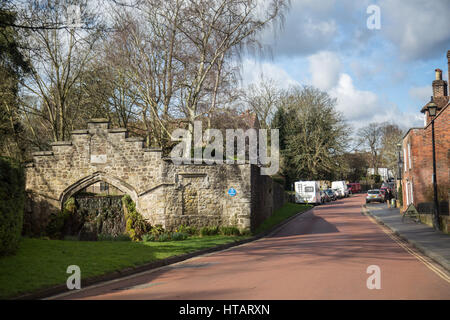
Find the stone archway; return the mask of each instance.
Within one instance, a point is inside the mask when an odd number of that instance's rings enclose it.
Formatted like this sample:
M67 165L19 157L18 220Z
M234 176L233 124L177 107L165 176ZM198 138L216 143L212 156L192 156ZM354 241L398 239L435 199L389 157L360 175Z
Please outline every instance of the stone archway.
M65 189L61 194L59 198L60 206L62 211L64 204L70 197L78 192L83 189L95 183L100 182L105 182L115 187L120 190L126 194L128 194L135 203L138 209L138 197L137 193L132 186L125 182L115 177L112 177L100 171L93 174L83 178L79 180L70 186Z
M145 148L143 138L129 137L126 128L110 128L108 119L93 119L88 122L87 129L72 131L71 140L51 143L51 150L33 153L33 160L26 165L26 190L30 194L27 212L30 225L36 225L36 232L42 232L48 223L50 215L62 211L64 203L70 198L91 185L103 182L117 188L122 193L129 195L136 205L137 211L153 224L160 224L169 229L184 224L212 225L217 224L235 224L243 228L250 228L253 194L258 191L259 185L256 178L259 173L251 164L224 164L220 165L194 164L174 165L169 158L164 158L161 149ZM229 197L226 193L231 186L239 191L235 197ZM182 176L183 186L191 183L187 190L183 190L177 178ZM255 214L260 215L259 211L255 209Z

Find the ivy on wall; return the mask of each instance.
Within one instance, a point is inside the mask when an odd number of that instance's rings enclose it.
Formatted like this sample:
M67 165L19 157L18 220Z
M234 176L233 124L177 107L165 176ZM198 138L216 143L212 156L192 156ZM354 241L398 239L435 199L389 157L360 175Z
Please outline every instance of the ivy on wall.
M136 210L136 206L134 202L129 195L125 195L122 200L124 207L126 222L126 231L127 233L133 241L137 241L141 240L143 235L144 235L150 231L152 227L147 221L145 221L141 214Z
M22 166L17 162L11 159L4 157L0 157L0 256L10 254L14 254L18 247L21 235L23 223L23 217L25 197L24 187L25 183L24 172Z

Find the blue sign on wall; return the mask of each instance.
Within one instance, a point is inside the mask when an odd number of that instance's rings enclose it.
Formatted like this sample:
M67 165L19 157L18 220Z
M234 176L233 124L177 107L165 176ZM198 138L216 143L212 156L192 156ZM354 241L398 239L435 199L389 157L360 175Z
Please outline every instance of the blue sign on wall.
M231 188L228 190L228 194L232 197L233 197L235 196L237 192L236 190L237 189Z

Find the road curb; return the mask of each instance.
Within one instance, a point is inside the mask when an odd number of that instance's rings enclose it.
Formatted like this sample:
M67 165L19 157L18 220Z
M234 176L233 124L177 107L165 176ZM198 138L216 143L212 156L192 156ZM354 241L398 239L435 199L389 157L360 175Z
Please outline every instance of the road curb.
M132 275L170 265L196 257L215 252L217 252L258 240L266 236L269 236L276 233L286 224L297 217L314 209L313 207L305 211L297 213L269 229L249 238L204 249L155 261L135 267L130 267L117 271L97 276L91 277L86 279L82 279L82 287L84 288L107 281L115 280L123 277ZM10 300L33 300L46 298L64 293L69 292L66 285L58 285L33 292L10 298Z
M378 217L372 214L368 208L363 204L363 214L372 216L378 224L385 226L393 232L397 236L408 243L417 250L431 259L442 267L448 272L450 272L450 262L446 259L440 255L436 254L424 246L420 243L414 240L410 239L405 236L396 228L389 225L385 223Z

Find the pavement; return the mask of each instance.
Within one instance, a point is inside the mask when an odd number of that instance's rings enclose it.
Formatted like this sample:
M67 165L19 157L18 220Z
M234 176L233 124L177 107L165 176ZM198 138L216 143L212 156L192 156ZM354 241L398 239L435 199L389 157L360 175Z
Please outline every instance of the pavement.
M421 223L417 223L410 219L405 219L402 223L402 215L398 208L388 208L386 203L381 204L375 203L377 204L367 204L366 208L369 212L378 222L383 224L393 231L396 234L419 250L424 254L433 259L448 271L450 271L450 235L436 230L429 226Z
M286 300L309 299L395 299L450 299L450 273L405 242L400 241L387 231L385 226L378 224L371 216L360 214L364 200L364 195L353 195L352 197L321 205L291 220L275 232L261 239L221 251L197 257L164 267L52 297L49 299L84 299L101 300L105 299L194 300L250 300L281 299ZM372 271L378 267L380 286L377 290L370 286L376 273Z

